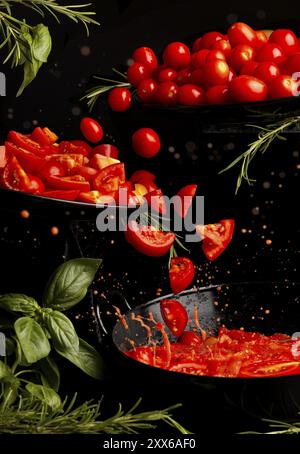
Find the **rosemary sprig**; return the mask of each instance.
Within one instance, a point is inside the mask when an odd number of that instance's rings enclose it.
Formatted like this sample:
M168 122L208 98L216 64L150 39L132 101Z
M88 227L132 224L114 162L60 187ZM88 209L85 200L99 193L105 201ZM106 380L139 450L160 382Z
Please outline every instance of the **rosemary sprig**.
M87 434L105 433L108 434L136 434L143 430L155 429L158 422L162 422L167 424L183 434L190 434L190 432L173 419L171 412L181 406L180 404L162 410L137 413L137 408L140 404L141 400L140 398L129 411L125 412L120 404L116 414L109 418L104 420L101 419L101 405L102 401L97 402L93 401L88 401L76 407L77 394L70 401L66 398L59 409L55 411L51 411L45 403L29 398L20 398L18 405L6 407L0 414L0 433L19 434L70 434L74 433Z
M298 422L293 422L289 423L289 422L275 420L269 419L263 419L261 420L269 424L270 428L277 429L279 430L266 431L268 432L247 431L239 434L246 435L295 435L300 433L300 421Z
M224 169L219 173L221 174L231 169L241 162L240 172L237 180L235 193L237 193L244 179L251 186L256 180L249 177L249 167L252 161L256 156L258 154L264 154L269 148L275 139L286 140L281 134L282 133L292 126L300 125L300 116L293 116L269 125L265 127L254 125L245 125L260 130L257 140L250 143L248 149L240 155Z

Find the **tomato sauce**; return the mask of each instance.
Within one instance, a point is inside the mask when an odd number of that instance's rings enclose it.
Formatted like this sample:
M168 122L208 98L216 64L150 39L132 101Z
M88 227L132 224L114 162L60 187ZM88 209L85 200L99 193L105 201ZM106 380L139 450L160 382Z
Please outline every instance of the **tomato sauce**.
M300 374L300 341L284 334L276 334L268 336L255 332L248 332L241 330L231 330L221 327L216 337L201 336L201 342L188 342L194 336L185 336L174 342L170 342L163 337L164 341L163 345L153 345L136 347L126 353L130 357L148 365L172 371L201 376L232 377L269 377ZM192 334L192 332L184 332Z

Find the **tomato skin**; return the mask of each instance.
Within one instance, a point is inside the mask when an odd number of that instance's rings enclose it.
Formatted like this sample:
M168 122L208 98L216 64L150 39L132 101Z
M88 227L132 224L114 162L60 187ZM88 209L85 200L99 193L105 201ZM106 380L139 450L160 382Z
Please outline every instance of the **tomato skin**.
M214 60L209 62L204 66L203 71L203 82L207 88L214 85L225 85L228 83L229 73L229 66L225 61L221 60Z
M70 170L70 175L80 175L84 177L87 181L91 181L98 173L98 170L94 169L96 168L85 166L76 166Z
M119 112L123 112L129 109L131 105L132 101L132 96L130 90L124 87L116 87L111 90L110 91L108 97L108 104L113 111Z
M234 69L229 67L229 75L228 80L229 84L236 76L236 73Z
M210 224L205 226L201 226L197 225L196 230L202 239L202 248L204 253L209 260L213 261L219 257L224 251L228 246L232 239L234 231L235 225L235 221L231 219L222 220L217 224Z
M205 64L206 63L206 59L210 51L207 49L202 49L191 56L190 65L191 68L194 69L198 69L202 68Z
M204 104L205 102L205 91L196 85L192 84L187 84L180 87L178 93L178 100L179 104L190 106Z
M192 201L196 194L197 189L197 185L196 184L193 184L182 187L179 191L178 190L177 197L179 197L180 204L175 203L174 208L178 216L182 218L185 218L189 210L192 203Z
M30 180L30 184L28 188L27 187L26 192L34 194L41 194L45 189L45 187L43 181L39 178L35 176L28 174L28 176Z
M141 128L134 133L132 137L132 145L135 152L140 156L149 159L155 156L160 150L161 146L160 139L157 133L153 129L147 128Z
M227 85L216 85L214 86L209 88L206 92L206 100L208 104L224 104L230 102L229 90Z
M230 96L234 101L241 102L248 102L261 101L266 99L268 92L268 88L264 82L252 76L242 75L232 80L229 86L229 92Z
M189 287L194 279L195 275L195 267L193 263L189 258L183 257L176 257L171 259L170 266L169 274L170 284L172 290L175 295L183 291Z
M188 321L188 315L186 310L183 305L179 302L175 300L162 300L160 303L160 309L162 317L166 325L174 336L178 337L182 335L187 325Z
M297 94L297 84L293 78L289 76L281 75L280 75L271 82L269 86L269 94L271 98L282 98L292 96Z
M226 58L229 56L232 49L229 41L225 39L223 39L217 41L212 48L213 50L222 51Z
M154 52L151 48L147 47L140 47L135 50L132 56L132 57L134 61L142 64L150 68L152 71L156 69L158 65L158 61L156 56Z
M249 76L253 75L254 71L258 66L260 64L254 61L249 61L243 65L240 71L240 75L249 75Z
M177 77L177 71L171 68L162 68L159 72L157 78L160 83L168 81L175 81Z
M265 61L272 62L278 64L282 63L285 59L286 58L282 48L278 45L274 43L269 42L265 44L258 50L256 57L256 61L259 62L267 62Z
M7 140L8 142L12 142L14 144L18 147L36 154L40 156L44 156L45 152L41 146L39 144L28 137L22 134L15 131L10 131L8 135Z
M202 37L200 45L201 49L212 49L216 42L224 39L224 37L221 33L214 31L206 33L202 36Z
M69 152L71 153L75 153L77 152L84 155L85 156L89 156L92 150L92 148L89 144L84 141L80 140L73 140L69 142L72 144L70 145L74 145L76 148L71 147L71 148Z
M100 124L95 120L91 118L87 117L82 119L80 125L80 129L85 138L90 142L95 143L96 143L102 140L103 136L103 130Z
M203 83L203 69L197 69L193 71L192 70L191 77L191 83L195 85L202 87Z
M49 161L51 162L46 162L41 170L39 175L44 179L46 180L50 177L64 177L66 174L65 168L59 163L57 162L53 162Z
M84 162L84 156L79 154L54 154L50 155L46 155L45 158L46 161L59 163L65 169L66 173L70 173L68 172L74 167L78 165L78 166L82 166Z
M101 192L102 193L111 193L118 190L120 184L125 183L126 179L125 172L125 168L123 163L117 163L119 164L114 164L104 168L98 174L93 181L93 189ZM87 192L86 190L82 192Z
M245 64L254 60L255 54L253 47L246 45L240 44L235 47L230 54L228 58L228 61L230 65L234 70L239 71L240 71Z
M185 85L190 83L191 81L191 71L187 68L186 68L179 70L179 71L176 78L176 84L179 86Z
M201 347L203 346L203 342L201 337L196 333L192 331L184 331L178 340L179 343L184 345L185 346L195 348Z
M200 50L201 49L201 45L202 37L198 37L200 38L197 38L194 42L192 46L192 53L194 53Z
M143 102L149 103L154 102L155 98L155 94L157 90L158 85L156 81L153 79L146 79L140 83L138 87L137 92L139 99Z
M160 189L156 189L147 193L144 197L150 207L160 214L165 215L167 212L166 205L163 193Z
M178 85L173 82L169 82L168 81L160 83L155 94L155 101L164 105L173 105L177 103L178 93Z
M297 72L300 72L300 47L298 52L288 58L284 63L285 69L286 67L287 74L292 75Z
M53 144L57 141L59 137L52 131L47 127L43 127L45 128L42 128L44 133L48 138L51 144Z
M117 147L115 145L111 144L100 144L94 148L92 152L92 156L96 155L94 154L99 154L103 156L110 157L114 159L118 159L119 155L119 151Z
M230 43L232 47L242 44L251 46L255 48L257 44L257 37L256 33L251 27L246 24L241 22L236 22L238 23L235 23L229 28L228 33L228 38Z
M220 50L210 50L207 55L206 58L205 63L207 63L211 61L217 60L221 60L226 61L226 57L224 53Z
M256 49L260 49L262 46L268 42L268 38L264 31L262 30L258 30L260 31L256 31L257 41L256 45Z
M48 146L52 143L49 138L45 133L41 127L36 127L32 133L31 134L31 139L36 142L42 146Z
M36 173L40 172L45 163L44 159L37 155L33 153L23 149L14 144L10 142L5 142L5 149L8 156L15 156L18 160L20 164L26 172Z
M42 194L43 197L66 200L71 201L75 201L77 198L80 192L79 190L67 190L63 191L58 190L54 190L52 191L44 191Z
M154 182L154 181L156 178L156 176L152 173L146 170L137 170L131 175L130 180L133 184L138 183L142 183L142 185L144 180L149 181L147 180Z
M149 79L151 76L151 69L147 66L143 64L135 62L130 67L129 65L127 72L127 77L130 84L135 87L138 87L142 80Z
M188 66L190 61L190 51L188 47L184 43L178 42L173 42L166 46L163 53L163 60L166 65L172 68L177 70Z
M297 51L298 44L296 35L290 30L286 29L277 29L270 35L269 40L270 43L274 43L280 46L285 54L287 56L291 55Z
M263 62L265 63L260 63L256 68L253 73L253 76L261 80L267 84L269 84L272 80L276 78L280 75L280 71L278 67L278 66L273 63L269 62Z
M166 233L156 229L151 226L140 226L134 221L130 221L125 232L125 237L128 243L132 245L135 249L145 255L153 257L160 257L168 253L175 239L175 234L170 232L171 233Z
M47 185L53 189L64 190L79 190L83 192L86 192L90 190L90 184L83 177L78 175L73 175L75 176L65 177L61 177L51 176L47 178Z

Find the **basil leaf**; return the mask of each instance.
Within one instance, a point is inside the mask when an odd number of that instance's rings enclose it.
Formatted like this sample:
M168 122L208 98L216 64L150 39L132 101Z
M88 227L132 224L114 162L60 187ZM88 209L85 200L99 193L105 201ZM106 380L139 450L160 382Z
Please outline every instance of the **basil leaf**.
M33 57L37 60L41 62L46 63L52 47L52 40L49 31L48 27L43 24L39 24L33 28L33 34L32 51Z
M101 263L100 259L79 258L64 263L58 267L58 268L51 277L47 285L43 298L43 302L44 306L63 311L72 307L79 303L85 296L89 287L92 282Z
M43 402L55 411L56 411L61 408L62 403L60 398L58 394L52 388L45 386L33 383L28 383L26 386L26 390L35 398Z
M13 313L18 313L30 316L34 315L36 310L39 309L38 303L32 298L22 294L15 294L11 293L11 294L0 295L0 308L8 312Z
M0 381L1 381L6 378L10 376L11 376L11 372L9 368L4 362L0 360Z
M52 388L57 392L59 388L60 384L60 373L57 365L54 359L49 356L40 361L39 363L42 371L47 381Z
M59 354L67 359L88 375L95 379L99 380L103 379L104 375L104 364L102 359L98 352L90 345L87 342L80 338L79 341L79 351L64 351L56 350Z
M72 323L64 314L58 311L54 311L48 314L45 318L46 326L49 332L55 349L69 351L78 350L79 344L79 339Z
M14 327L17 337L26 360L29 363L34 363L45 357L49 355L51 348L48 340L42 328L36 321L29 317L22 317L15 321Z

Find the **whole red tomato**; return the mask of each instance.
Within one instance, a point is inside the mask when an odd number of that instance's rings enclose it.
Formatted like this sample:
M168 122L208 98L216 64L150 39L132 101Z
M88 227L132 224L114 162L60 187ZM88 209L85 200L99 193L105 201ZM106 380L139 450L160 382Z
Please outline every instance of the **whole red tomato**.
M268 38L264 31L262 30L258 30L260 31L256 31L257 41L256 45L256 49L260 49L262 46L268 42Z
M245 64L241 69L240 71L240 75L253 75L253 74L255 70L259 64L257 62L253 61L250 61L246 63Z
M147 79L151 77L151 70L148 66L141 63L136 62L129 66L127 72L127 77L129 82L132 86L137 87L141 82L143 80Z
M230 83L229 88L229 92L230 96L234 101L243 102L248 102L261 101L266 99L268 92L268 88L264 82L252 76L243 75L236 78Z
M220 50L210 50L207 55L206 58L205 63L207 63L214 60L218 59L221 60L226 61L226 57L224 53Z
M225 39L221 39L221 40L216 41L212 49L215 50L222 51L226 58L228 57L232 49L229 41Z
M290 30L286 29L277 29L270 35L269 40L270 43L274 43L280 46L285 54L287 56L291 55L297 51L298 45L297 38L295 34Z
M263 62L265 63L260 63L254 71L253 76L261 80L267 84L268 85L272 80L276 78L280 75L280 71L277 65L273 63L269 62Z
M228 83L229 75L229 66L225 61L221 60L215 60L207 63L203 68L203 82L206 87L209 87L215 85L225 85Z
M241 44L248 45L254 48L256 47L257 43L257 37L256 33L251 27L246 24L241 22L236 22L238 23L235 23L229 28L228 33L228 38L232 47L234 47Z
M212 49L216 42L221 40L225 38L224 37L220 32L213 31L211 32L205 33L202 37L200 44L201 49Z
M152 71L156 69L158 65L157 57L152 49L148 47L140 47L135 50L132 56L134 62L142 63L144 65L148 66Z
M288 58L284 63L284 67L287 73L287 74L292 75L295 73L300 72L300 52L298 52Z
M240 44L235 47L231 52L228 58L228 61L230 65L234 70L239 71L240 71L245 64L254 60L255 54L253 47L246 45Z
M190 61L190 51L188 47L184 43L178 42L173 42L166 47L163 53L163 57L164 63L168 66L177 70L188 66Z
M160 150L161 146L160 139L157 133L153 129L147 128L141 128L134 133L132 137L132 143L134 151L140 156L147 158L151 158L155 156Z
M157 90L158 86L157 82L153 79L146 79L140 83L137 90L137 94L139 98L142 102L150 103L154 101L155 97L155 94Z
M180 70L179 69L176 79L176 84L180 86L182 85L189 84L191 81L191 72L189 68L184 68Z
M205 93L203 89L196 85L192 84L187 84L180 87L178 93L178 101L180 104L189 106L196 105L204 104L205 102Z
M80 127L81 131L84 136L89 142L96 143L100 141L103 137L103 130L100 124L95 120L91 118L86 117L81 120Z
M157 90L155 94L155 98L156 102L166 105L170 105L175 104L177 103L178 93L178 87L175 83L170 81L166 81L159 84Z
M162 68L158 73L157 78L160 83L162 82L169 81L175 81L177 77L177 73L174 69L170 68Z
M109 93L108 98L108 104L113 111L121 112L125 111L131 106L132 98L131 92L126 88L124 87L117 87L112 89Z
M280 75L271 82L269 86L269 94L271 98L280 98L287 97L295 95L297 95L297 86L296 82L292 77L284 75Z
M229 90L227 85L215 85L217 86L210 87L206 92L206 100L208 104L224 104L230 102Z
M206 61L206 58L209 53L209 50L207 49L203 49L195 53L191 56L190 65L191 69L196 69L201 68L205 65Z
M282 63L285 59L286 58L283 50L278 44L270 42L269 42L265 44L258 50L256 57L256 61L259 62L273 62L277 64L278 64Z
M200 50L201 49L201 45L202 37L198 37L200 38L197 38L194 42L192 46L192 52L194 53Z

